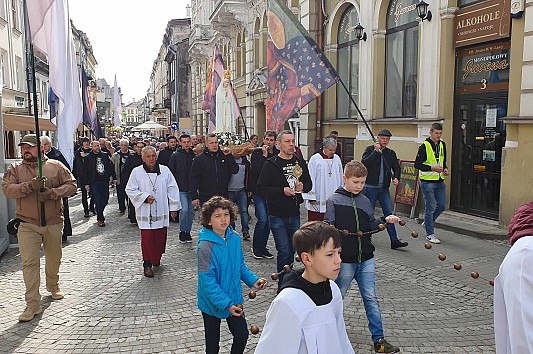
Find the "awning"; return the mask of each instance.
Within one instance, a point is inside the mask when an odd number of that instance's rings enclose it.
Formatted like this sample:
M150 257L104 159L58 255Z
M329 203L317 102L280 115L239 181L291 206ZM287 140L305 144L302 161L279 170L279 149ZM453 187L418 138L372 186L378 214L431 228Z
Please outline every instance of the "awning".
M8 114L4 113L2 117L3 119L3 125L4 131L35 131L35 118L32 116L20 115ZM39 118L39 129L42 131L57 131L57 126L52 123L49 119L45 118Z

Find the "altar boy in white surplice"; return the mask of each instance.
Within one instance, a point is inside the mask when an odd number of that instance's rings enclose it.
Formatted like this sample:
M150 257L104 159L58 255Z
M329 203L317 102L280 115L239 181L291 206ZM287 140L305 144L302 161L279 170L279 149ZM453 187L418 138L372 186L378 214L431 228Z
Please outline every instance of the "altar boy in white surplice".
M175 219L180 208L179 190L173 175L167 166L158 164L155 148L147 145L142 151L143 165L134 168L127 183L126 192L136 210L137 223L141 232L141 244L145 277L154 277L152 266L158 267L163 253L165 252L167 235L167 228L169 224L169 216Z
M305 205L308 211L308 221L323 221L326 210L326 201L338 188L343 186L343 170L341 161L338 155L335 154L337 143L335 139L331 138L326 138L322 145L322 149L311 157L308 164L309 171L312 182L312 190L308 193L304 193Z

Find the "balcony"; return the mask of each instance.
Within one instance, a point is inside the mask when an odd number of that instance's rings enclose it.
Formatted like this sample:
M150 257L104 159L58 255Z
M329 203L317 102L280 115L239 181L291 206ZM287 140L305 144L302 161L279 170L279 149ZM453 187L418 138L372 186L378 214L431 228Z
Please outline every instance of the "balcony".
M216 4L213 12L210 17L210 20L215 30L222 33L226 34L231 31L233 26L243 27L247 25L252 8L250 3L245 0L219 0Z

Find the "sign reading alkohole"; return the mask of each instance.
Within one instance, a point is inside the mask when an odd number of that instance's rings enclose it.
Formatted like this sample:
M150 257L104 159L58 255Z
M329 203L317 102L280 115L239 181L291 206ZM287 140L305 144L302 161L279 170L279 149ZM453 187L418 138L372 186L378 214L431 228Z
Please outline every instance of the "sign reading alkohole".
M480 4L464 7L458 10L455 17L455 25L454 42L456 47L460 47L475 44L506 38L510 37L510 7L509 0L496 0L494 1L485 1Z

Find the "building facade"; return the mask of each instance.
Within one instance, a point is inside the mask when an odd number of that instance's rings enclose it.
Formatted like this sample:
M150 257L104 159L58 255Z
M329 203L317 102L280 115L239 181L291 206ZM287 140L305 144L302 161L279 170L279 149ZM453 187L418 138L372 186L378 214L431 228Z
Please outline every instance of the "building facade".
M530 161L533 153L527 146L533 139L533 32L533 0L462 0L428 1L431 14L422 21L417 11L417 0L402 2L398 0L344 0L330 1L288 0L286 4L326 54L346 86L338 84L328 89L321 97L302 109L297 117L291 118L286 126L296 134L298 143L307 158L314 152L317 145L332 129L339 132L343 162L360 158L365 147L372 144L371 136L348 97L352 95L374 134L385 127L394 133L390 144L401 160L414 160L418 147L428 135L431 124L437 121L443 123L451 175L447 180L449 209L498 221L503 225L507 224L517 206L531 200L533 179L527 172L525 161ZM207 133L207 116L201 109L207 73L214 45L218 45L231 72L248 133L262 134L265 130L266 66L267 23L266 18L266 1L192 0L190 48L194 131L199 134ZM364 35L357 39L355 28L360 23L364 28ZM239 122L240 132L244 130L244 123Z

